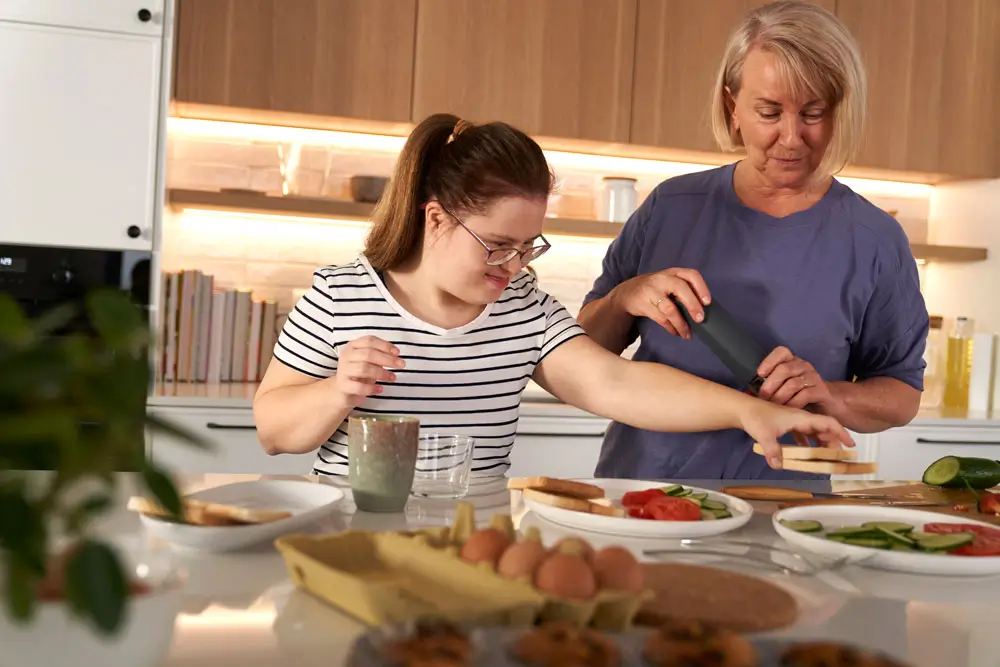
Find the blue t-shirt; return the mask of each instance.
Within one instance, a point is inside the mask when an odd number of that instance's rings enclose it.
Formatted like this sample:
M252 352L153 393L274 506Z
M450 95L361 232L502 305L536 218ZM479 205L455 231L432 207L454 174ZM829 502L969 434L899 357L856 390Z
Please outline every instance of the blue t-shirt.
M809 209L779 219L745 206L736 195L732 182L735 164L674 178L661 183L633 214L607 252L601 273L584 303L602 297L627 279L673 267L698 269L713 295L767 352L783 344L797 356L810 362L827 382L890 376L922 391L924 363L923 355L929 323L916 266L906 235L896 220L836 180L824 197ZM601 477L697 479L746 478L769 479L816 478L820 476L770 469L763 457L752 452L752 440L740 429L700 433L660 433L613 423L606 436L596 472ZM732 374L700 340L675 337L647 318L637 318L629 342L641 338L634 360L660 362L730 387L736 387Z

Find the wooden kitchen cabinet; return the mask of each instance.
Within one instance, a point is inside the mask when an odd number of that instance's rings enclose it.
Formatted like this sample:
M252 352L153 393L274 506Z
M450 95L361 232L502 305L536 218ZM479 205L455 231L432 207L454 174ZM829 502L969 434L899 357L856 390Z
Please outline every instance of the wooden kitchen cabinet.
M709 108L714 80L730 33L748 11L770 0L712 0L706 3L687 0L638 0L634 80L630 143L702 151L719 151L709 125ZM833 11L835 0L816 0L816 4Z
M858 40L869 74L869 96L867 128L863 146L855 163L864 166L948 174L969 177L1000 176L1000 130L997 122L1000 106L1000 1L984 0L837 0L837 13Z
M412 117L415 122L435 112L450 112L472 121L504 120L533 135L628 142L636 11L635 0L422 0L418 4Z
M175 100L185 102L406 123L410 117L416 0L189 0L179 0L175 73Z

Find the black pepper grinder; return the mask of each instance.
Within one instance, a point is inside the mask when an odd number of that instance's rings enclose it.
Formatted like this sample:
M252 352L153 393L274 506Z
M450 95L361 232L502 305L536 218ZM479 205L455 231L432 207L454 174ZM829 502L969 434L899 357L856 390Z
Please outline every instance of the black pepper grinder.
M710 349L734 375L739 386L749 389L756 397L765 379L757 375L757 370L767 355L754 340L716 300L703 307L704 317L703 322L695 322L681 302L670 294L670 299L675 304L694 335L706 344Z

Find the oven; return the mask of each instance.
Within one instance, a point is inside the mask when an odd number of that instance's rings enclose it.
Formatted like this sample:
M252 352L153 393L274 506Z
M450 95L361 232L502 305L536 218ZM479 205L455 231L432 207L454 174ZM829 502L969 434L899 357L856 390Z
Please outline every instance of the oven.
M143 313L146 321L150 320L152 252L117 250L101 250L78 248L0 244L0 291L12 295L31 319L58 305L81 301L88 291L101 287L114 287L127 294ZM80 317L66 326L59 334L80 332L87 327Z
M151 286L152 252L121 250L103 250L61 247L0 244L0 292L12 296L31 320L62 304L74 303L81 304L87 293L93 289L111 287L127 294L140 311L147 323L151 322ZM51 334L61 336L78 334L89 335L94 334L81 307L78 316ZM145 439L140 435L135 446L145 449ZM97 423L80 423L81 430L93 427ZM149 390L147 386L142 398L144 402Z

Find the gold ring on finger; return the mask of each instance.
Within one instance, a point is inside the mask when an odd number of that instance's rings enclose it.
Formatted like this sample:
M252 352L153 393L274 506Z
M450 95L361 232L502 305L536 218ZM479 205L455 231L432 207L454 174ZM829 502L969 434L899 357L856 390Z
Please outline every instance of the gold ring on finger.
M654 302L653 303L654 307L658 308L659 304L666 300L667 300L668 296L664 296Z

